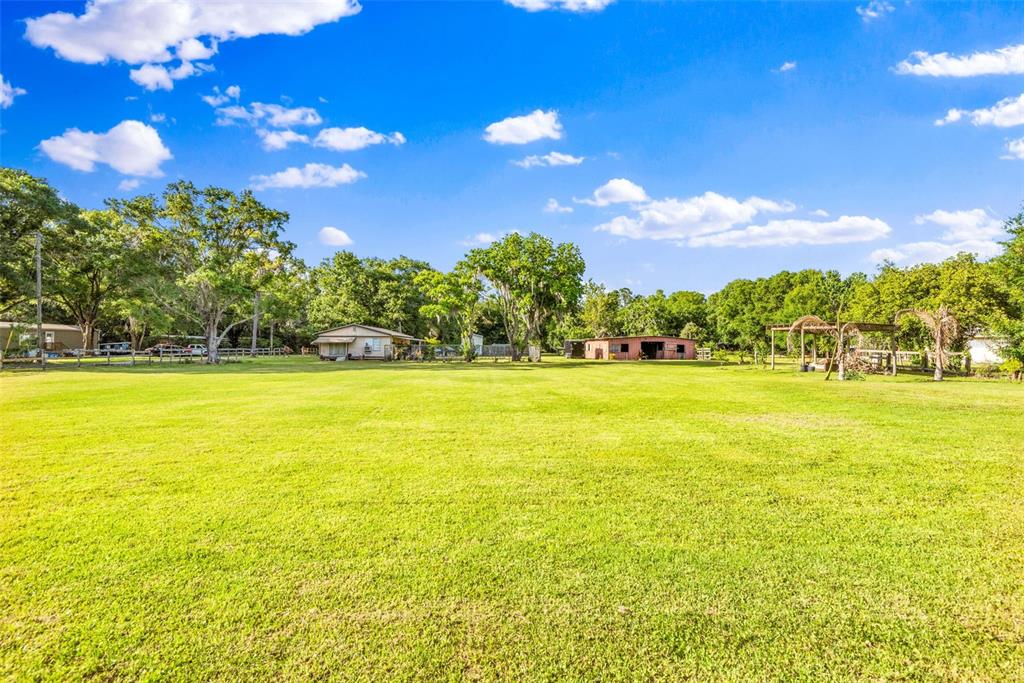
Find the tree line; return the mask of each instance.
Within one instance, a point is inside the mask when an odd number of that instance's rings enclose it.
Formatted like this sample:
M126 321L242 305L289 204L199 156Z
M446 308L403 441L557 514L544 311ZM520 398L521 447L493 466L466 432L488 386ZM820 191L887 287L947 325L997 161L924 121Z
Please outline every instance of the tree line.
M2 168L0 176L0 319L24 321L35 317L33 238L38 231L43 239L43 303L45 320L80 325L84 346L98 328L106 338L127 338L137 349L152 341L187 335L202 336L213 362L222 343L237 347L244 336L258 335L260 344L307 345L319 330L354 322L395 329L418 338L460 345L468 360L473 355L472 334L481 333L487 342L511 344L513 358L561 348L563 340L622 335L671 335L695 339L702 345L752 354L769 350L766 326L813 314L827 320L892 321L903 309L949 310L960 324L954 347L961 348L975 335L989 331L1008 339L1007 357L1024 363L1024 211L1008 220L1004 253L985 263L965 252L940 263L901 267L887 262L872 276L811 269L732 281L710 296L695 291L657 292L644 296L584 279L585 263L576 244L555 242L542 235L512 233L488 246L471 250L447 273L411 257L363 258L344 250L311 267L294 255L294 245L283 237L289 214L265 206L248 190L238 193L218 187L199 188L185 180L169 184L161 194L106 200L102 209L86 210L67 201L44 180L19 169ZM899 334L902 348L926 348L929 333L916 317L904 315Z

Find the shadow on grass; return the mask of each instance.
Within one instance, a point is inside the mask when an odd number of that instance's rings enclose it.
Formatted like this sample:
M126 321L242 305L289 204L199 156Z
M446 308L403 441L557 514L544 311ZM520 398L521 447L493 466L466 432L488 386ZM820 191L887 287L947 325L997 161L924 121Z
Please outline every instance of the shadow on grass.
M87 363L80 366L72 362L51 363L44 372L37 366L32 368L5 369L3 374L38 374L42 375L88 373L113 374L163 374L168 373L191 374L301 374L371 370L393 372L419 371L436 372L468 372L485 369L507 372L561 371L593 367L611 367L616 365L660 367L668 371L690 367L713 367L734 366L734 364L717 361L615 361L568 359L545 360L539 363L499 361L480 359L472 363L435 361L429 362L401 361L386 362L378 361L353 361L337 362L323 361L313 358L286 358L288 359L234 361L215 365L199 363L138 363L134 366L119 364Z

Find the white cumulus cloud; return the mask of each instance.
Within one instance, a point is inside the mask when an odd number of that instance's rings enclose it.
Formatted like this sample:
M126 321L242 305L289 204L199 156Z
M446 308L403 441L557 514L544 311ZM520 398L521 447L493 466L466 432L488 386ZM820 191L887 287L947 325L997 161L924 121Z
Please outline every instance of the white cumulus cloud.
M585 199L573 199L578 203L601 207L619 203L636 203L646 201L648 198L644 188L625 178L615 178L593 191L593 198Z
M797 61L786 61L778 68L778 72L782 73L796 69L797 65Z
M205 103L213 107L219 107L232 100L238 101L241 92L240 87L236 85L228 86L222 93L219 87L214 86L212 94L200 97Z
M268 34L301 35L321 24L333 22L359 12L361 8L356 0L312 0L292 3L252 2L240 0L89 0L81 14L59 11L26 20L25 37L36 47L53 49L60 58L77 63L100 64L114 61L143 66L132 72L132 79L150 89L171 89L174 81L197 73L201 69L189 66L183 71L179 70L199 60L211 58L217 51L218 43ZM154 67L176 60L178 65L162 71Z
M865 5L856 7L856 12L861 17L864 22L868 22L880 19L893 12L895 8L891 3L886 0L871 0Z
M1018 139L1006 141L1006 154L1000 158L1007 159L1024 159L1024 138L1020 138Z
M545 111L538 109L529 114L522 116L510 117L488 125L485 130L484 140L494 144L524 144L542 139L560 139L564 131L559 120L558 112L554 110Z
M935 125L944 125L958 122L967 117L974 126L983 126L990 125L998 127L1009 127L1024 125L1024 93L1017 97L1009 97L1001 100L991 107L972 110L950 109L944 118L935 121Z
M550 10L562 10L572 12L599 12L615 1L613 0L505 0L506 4L531 12Z
M309 107L297 107L291 108L283 105L254 102L248 107L241 105L232 105L224 107L220 107L215 110L217 116L216 125L230 125L239 123L262 124L277 128L288 128L296 126L316 126L322 124L322 118L315 108Z
M61 135L44 140L40 144L41 151L52 160L80 171L92 172L97 164L107 164L122 174L140 176L158 176L162 174L159 164L172 158L171 152L166 147L155 129L139 121L126 119L105 133L84 132L76 128L68 129Z
M944 52L935 54L931 54L925 51L914 51L909 58L899 63L894 69L898 74L937 77L969 77L991 75L1024 74L1024 44L1018 44L984 52L975 52L969 55L959 56Z
M345 231L332 226L324 226L318 233L319 239L322 244L331 246L342 247L352 245L353 241Z
M546 213L566 214L573 213L574 209L570 206L563 206L554 198L549 198L543 210Z
M336 167L324 164L314 163L308 163L301 167L290 167L282 171L267 175L256 175L251 178L253 188L259 190L271 188L297 188L334 187L345 184L350 184L366 177L366 174L353 168L347 164Z
M389 135L376 132L364 127L341 128L334 127L321 130L312 143L316 146L336 151L356 151L372 145L388 143L398 146L406 142L405 136L399 132L394 132Z
M118 185L118 189L122 191L130 191L135 189L140 186L141 182L138 178L127 178L120 181Z
M26 90L19 87L15 87L0 74L0 108L6 109L13 104L15 97L27 94Z
M129 75L130 79L150 91L159 90L172 90L174 81L185 79L203 71L209 71L213 68L198 62L194 64L188 61L184 61L176 67L169 69L162 65L147 63L136 69L130 70Z
M531 155L519 160L512 161L513 164L524 168L529 168L541 166L564 166L568 165L577 166L581 164L585 159L585 157L577 157L572 155L559 152L552 152L545 155Z
M270 151L277 151L286 149L291 143L309 143L309 137L290 130L277 131L273 131L262 129L257 129L257 134L260 138L264 149Z

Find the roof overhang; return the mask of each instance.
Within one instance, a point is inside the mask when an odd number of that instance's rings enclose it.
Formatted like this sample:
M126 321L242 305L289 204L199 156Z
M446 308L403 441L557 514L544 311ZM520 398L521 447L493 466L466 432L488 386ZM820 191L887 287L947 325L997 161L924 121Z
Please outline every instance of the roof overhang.
M311 343L316 345L323 344L339 343L343 344L347 343L351 343L355 340L355 336L332 336L324 335L317 338Z

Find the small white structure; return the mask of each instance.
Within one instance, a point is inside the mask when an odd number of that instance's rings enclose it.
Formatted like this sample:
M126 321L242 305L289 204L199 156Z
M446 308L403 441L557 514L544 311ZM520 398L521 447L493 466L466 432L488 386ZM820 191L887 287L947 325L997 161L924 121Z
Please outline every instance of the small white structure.
M360 324L350 324L320 332L312 344L317 346L319 357L324 360L355 359L392 360L395 346L408 344L414 340L412 336L396 331Z
M970 355L972 365L976 366L980 365L1001 364L1005 359L1002 354L1002 349L1008 341L1004 338L987 335L981 335L973 338L968 342L967 351Z

